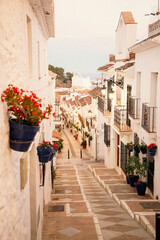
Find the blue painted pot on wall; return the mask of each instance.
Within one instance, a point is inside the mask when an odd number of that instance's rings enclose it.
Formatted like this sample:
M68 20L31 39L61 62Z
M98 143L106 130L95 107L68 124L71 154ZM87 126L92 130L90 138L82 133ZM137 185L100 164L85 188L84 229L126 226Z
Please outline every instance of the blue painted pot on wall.
M141 149L140 149L142 153L142 154L146 154L147 152L147 151L146 147L141 147Z
M156 154L156 148L152 148L152 150L150 147L149 152L151 156L155 156Z
M50 154L49 161L51 161L56 153L57 152L53 152Z
M10 127L10 148L16 151L24 152L28 151L28 150L30 146L33 141L36 134L39 130L40 127L38 126L33 126L22 124L16 123L14 119L10 119L9 121Z
M141 183L139 184L135 184L137 191L138 195L145 195L146 189L146 184L145 183Z
M52 153L52 149L50 148L44 149L46 148L37 147L37 153L39 158L39 162L43 163L47 163L49 160Z

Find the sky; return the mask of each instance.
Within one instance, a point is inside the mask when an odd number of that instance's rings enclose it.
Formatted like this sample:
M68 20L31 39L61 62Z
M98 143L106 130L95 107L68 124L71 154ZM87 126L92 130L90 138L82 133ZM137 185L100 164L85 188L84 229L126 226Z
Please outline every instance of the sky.
M97 77L101 77L97 71L98 67L105 65L109 62L109 54L114 54L115 50L115 31L117 26L121 11L131 11L136 22L138 23L137 28L137 42L147 37L147 24L155 21L155 17L151 16L145 16L145 14L153 13L158 11L158 0L54 0L55 8L55 38L50 38L48 41L48 63L56 67L60 67L64 68L65 72L79 73L84 77L90 76L91 80Z

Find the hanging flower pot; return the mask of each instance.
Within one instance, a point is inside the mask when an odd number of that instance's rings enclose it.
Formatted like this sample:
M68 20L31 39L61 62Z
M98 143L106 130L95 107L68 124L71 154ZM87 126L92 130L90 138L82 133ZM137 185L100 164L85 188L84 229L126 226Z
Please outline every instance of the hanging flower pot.
M156 154L156 149L154 147L153 149L149 149L149 152L151 156L155 156Z
M39 162L43 163L47 163L49 160L51 156L52 152L52 148L41 148L40 146L38 147L37 148L37 153L39 158Z
M146 154L147 152L147 148L145 147L141 147L141 149L140 149L142 153L142 154Z
M136 146L134 149L134 150L136 153L140 153L140 148L139 150Z
M40 127L38 126L33 126L22 124L16 123L15 119L11 119L9 120L10 128L10 148L16 151L24 152L28 151L29 148L31 144L34 139L34 138Z
M125 145L129 152L132 152L134 147L134 144L131 142L130 142Z
M39 125L43 119L48 119L49 115L50 115L52 110L52 106L48 104L48 106L42 112L41 106L42 108L41 100L36 95L36 94L31 91L25 91L16 87L15 87L11 84L9 84L7 89L3 91L2 95L1 96L1 100L2 102L6 102L8 107L8 111L11 115L15 117L15 118L10 120L9 122L10 126L10 145L11 149L16 150L14 151L26 152L29 148L36 134L39 129Z
M153 143L151 143L151 144L147 146L147 148L151 156L155 156L156 155L157 145Z
M51 161L52 160L56 153L57 152L53 152L50 154L49 161Z
M140 149L141 145L137 143L135 143L134 146L134 150L136 153L140 153Z
M86 145L83 145L83 149L86 149Z

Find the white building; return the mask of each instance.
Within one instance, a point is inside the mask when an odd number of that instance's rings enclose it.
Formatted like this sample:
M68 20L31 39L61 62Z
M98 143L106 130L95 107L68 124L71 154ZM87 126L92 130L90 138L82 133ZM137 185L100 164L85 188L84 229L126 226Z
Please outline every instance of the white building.
M148 188L147 191L155 197L160 197L159 183L160 179L159 174L160 169L159 152L159 146L160 142L159 138L160 132L158 121L160 114L159 108L160 98L158 94L160 86L159 81L159 64L158 66L160 55L160 21L150 24L148 30L148 36L149 37L136 44L136 25L131 12L123 12L120 17L116 32L116 52L115 57L110 55L110 63L98 69L99 72L105 74L106 93L104 98L99 98L98 105L99 112L98 117L98 131L103 131L103 125L104 127L104 136L100 139L101 143L101 152L103 148L105 153L104 155L105 165L110 168L116 168L119 173L126 173L126 166L128 154L125 144L130 142L142 144L143 143L147 144L154 143L157 145L157 152L155 157L151 157L149 153L145 154L139 153L140 161L147 161L149 165L146 179Z
M128 51L128 47L134 44L136 40L136 24L133 17L131 12L122 12L120 16L116 31L116 47L115 45L116 52L115 57L112 53L110 56L110 62L106 65L99 68L98 71L102 73L105 77L104 81L106 89L104 98L99 98L98 105L99 112L98 117L99 118L98 122L99 129L97 130L103 133L99 139L101 148L100 151L105 153L103 154L106 166L112 168L116 168L120 172L122 165L121 147L128 142L131 136L130 120L129 120L127 112L128 112L128 105L129 97L131 96L132 88L134 81L134 55Z
M130 100L132 100L132 106L135 106L131 112L132 128L134 133L136 133L139 141L147 144L154 143L157 145L157 152L154 158L148 154L145 156L149 162L148 179L148 187L154 197L158 196L160 199L160 192L159 185L160 177L159 173L160 169L160 155L159 151L160 141L160 128L159 124L160 112L160 97L159 93L160 87L160 70L159 66L160 56L160 30L159 26L160 22L159 20L148 26L148 38L145 39L129 48L130 51L135 53L136 58L135 67L135 79L134 83L135 87L132 96L136 96ZM138 116L135 114L138 113Z
M85 77L83 77L79 74L74 74L74 76L72 78L72 87L76 87L74 86L79 87L90 88L91 86L91 82L89 77L83 78Z
M17 1L2 0L0 4L0 18L1 26L0 30L1 42L0 48L1 56L0 61L1 69L0 92L6 89L9 83L25 90L32 90L41 98L43 103L52 104L53 100L52 92L54 87L48 78L47 49L47 39L54 36L54 6L52 1L46 0L31 0ZM43 213L43 206L50 201L51 185L51 163L46 164L45 186L41 188L40 184L41 172L37 155L36 147L43 139L52 141L51 130L53 128L52 119L43 121L39 131L36 136L34 141L27 152L24 153L11 150L9 146L9 128L7 110L5 103L0 102L0 127L1 133L0 137L1 143L0 160L1 158L0 179L1 196L0 199L0 239L27 240L33 239L41 240Z

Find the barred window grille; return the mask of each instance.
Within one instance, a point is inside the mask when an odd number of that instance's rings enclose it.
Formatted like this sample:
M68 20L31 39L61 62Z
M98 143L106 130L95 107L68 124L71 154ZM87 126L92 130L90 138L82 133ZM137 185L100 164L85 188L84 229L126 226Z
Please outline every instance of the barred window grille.
M109 146L110 148L110 125L107 125L105 122L104 124L104 142L108 148Z

